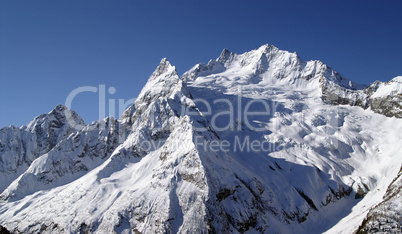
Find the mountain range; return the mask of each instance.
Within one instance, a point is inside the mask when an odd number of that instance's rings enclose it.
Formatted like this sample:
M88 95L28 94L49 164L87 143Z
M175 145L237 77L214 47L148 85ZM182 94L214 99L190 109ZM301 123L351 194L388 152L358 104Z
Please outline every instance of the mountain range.
M14 233L226 233L359 233L388 232L401 233L402 115L402 75L387 82L375 82L367 86L351 81L320 61L303 61L297 54L281 50L271 45L264 45L259 48L242 54L237 54L225 49L217 59L198 64L180 76L166 58L162 59L135 101L118 119L110 117L87 124L72 110L60 104L48 114L40 115L23 127L5 127L0 130L0 222L2 228Z

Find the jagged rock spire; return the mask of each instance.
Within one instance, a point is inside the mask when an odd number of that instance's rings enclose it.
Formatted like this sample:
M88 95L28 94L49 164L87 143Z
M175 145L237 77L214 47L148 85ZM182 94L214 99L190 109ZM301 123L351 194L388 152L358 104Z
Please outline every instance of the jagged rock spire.
M163 58L158 66L149 78L146 84L140 93L133 105L128 108L122 115L119 120L123 122L130 122L131 117L140 106L145 106L155 101L161 97L174 99L176 95L177 96L189 96L189 93L186 87L184 82L180 79L174 66L171 65L169 61L165 58Z
M176 71L175 66L172 66L169 61L165 58L163 58L158 66L152 74L148 80L146 84L140 93L136 101L136 103L145 101L150 102L157 99L162 96L169 96L173 94L178 91L181 92L183 88L183 83Z

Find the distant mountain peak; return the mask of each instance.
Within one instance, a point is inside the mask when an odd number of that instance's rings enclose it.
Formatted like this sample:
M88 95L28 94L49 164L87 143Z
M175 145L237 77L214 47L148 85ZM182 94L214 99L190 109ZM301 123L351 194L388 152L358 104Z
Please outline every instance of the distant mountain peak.
M78 130L82 128L85 124L85 123L79 115L74 111L69 109L65 106L61 104L59 104L51 111L47 114L44 114L40 115L30 122L26 127L33 130L35 126L39 125L43 125L44 122L49 122L53 123L49 126L59 126L59 127L66 124L70 125L70 127L75 128Z
M228 50L229 49L224 48L220 55L216 60L218 62L219 62L223 64L225 63L232 58L235 54Z
M173 75L177 75L177 73L174 65L173 67L170 62L169 62L167 58L162 58L159 65L158 66L152 74L150 78L156 78L162 75L163 74L168 73Z
M50 113L49 111L49 114L53 112L62 112L68 110L68 108L62 104L58 104Z
M268 44L265 44L261 46L257 49L255 50L260 51L261 51L265 53L268 53L273 51L276 52L280 50L276 47L276 46Z

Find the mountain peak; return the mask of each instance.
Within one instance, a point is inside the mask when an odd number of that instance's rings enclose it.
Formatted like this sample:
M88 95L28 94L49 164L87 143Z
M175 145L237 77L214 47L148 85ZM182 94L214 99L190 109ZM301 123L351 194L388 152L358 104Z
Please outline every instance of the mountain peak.
M154 98L171 94L175 90L181 90L183 84L181 80L176 71L175 66L172 66L169 61L165 58L163 58L158 66L149 78L146 84L138 97L136 102L146 97L144 96L154 97Z
M278 51L280 50L276 47L272 45L268 44L265 44L261 46L256 50L259 51L264 51L262 52L267 53L273 51Z
M70 111L67 107L61 104L60 104L56 106L53 110L48 113L49 115L59 113L63 113L63 115L65 111Z
M233 53L227 49L225 48L224 48L220 55L216 60L216 61L221 63L223 64L227 61L232 57L233 57L234 53Z
M122 122L129 122L132 115L138 107L144 105L148 105L162 97L163 98L173 98L176 96L189 95L185 85L178 75L176 71L175 66L172 66L169 61L165 58L163 58L158 66L152 74L138 96L133 105L128 108L122 115L119 119Z
M81 118L76 112L61 104L59 104L51 111L47 114L43 114L38 116L33 120L25 127L32 130L36 127L35 126L43 124L45 122L47 122L58 123L54 125L61 126L67 124L68 124L72 127L77 129L78 130L82 128L85 124L85 123Z
M165 73L168 73L173 75L177 75L177 73L174 65L173 67L170 62L166 59L168 58L162 58L159 65L158 66L152 74L150 78L155 78Z

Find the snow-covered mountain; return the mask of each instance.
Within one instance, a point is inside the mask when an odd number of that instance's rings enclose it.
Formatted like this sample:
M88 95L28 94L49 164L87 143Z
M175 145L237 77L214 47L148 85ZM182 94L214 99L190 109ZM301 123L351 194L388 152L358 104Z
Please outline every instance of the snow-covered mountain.
M27 125L19 128L13 126L0 129L0 172L1 176L0 189L2 191L13 181L26 171L33 161L39 157L47 153L57 145L61 141L69 135L84 125L83 120L73 111L68 110L65 106L60 105L47 114L40 115L33 120ZM67 119L71 119L71 121L67 121Z
M118 120L107 118L87 125L73 112L62 106L20 128L7 127L0 130L0 172L2 176L0 191L0 224L12 232L74 233L78 232L109 233L184 233L205 232L318 233L325 232L332 233L375 230L379 223L389 231L401 232L400 205L400 170L402 161L401 76L384 83L378 82L365 86L350 81L320 61L302 61L296 53L288 53L268 44L244 54L236 54L225 49L217 59L196 65L180 77L166 58L162 60L135 101Z

